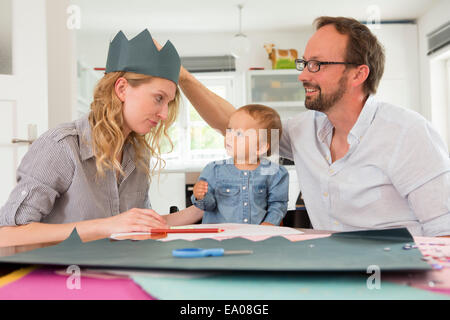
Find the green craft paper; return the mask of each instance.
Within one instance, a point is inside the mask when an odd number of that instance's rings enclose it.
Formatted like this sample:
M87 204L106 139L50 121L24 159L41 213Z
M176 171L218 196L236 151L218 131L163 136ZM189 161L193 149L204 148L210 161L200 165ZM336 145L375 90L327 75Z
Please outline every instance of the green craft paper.
M272 273L266 274L232 273L210 275L200 278L184 278L170 276L164 277L140 276L132 276L133 280L141 287L155 297L159 299L186 300L269 300L296 300L311 299L316 300L339 299L348 299L352 300L365 299L369 300L380 299L386 300L437 299L449 300L450 296L434 293L403 285L383 281L381 275L381 283L378 289L368 289L367 280L370 275L339 273Z
M412 243L413 239L406 229L338 233L326 238L296 242L292 242L282 237L273 237L263 241L256 242L241 238L236 238L220 241L209 239L191 241L179 240L164 242L155 240L135 241L111 241L107 239L82 243L75 229L68 239L57 245L0 258L0 262L57 265L73 265L96 267L107 267L151 269L198 270L268 271L350 271L367 272L368 266L377 265L381 271L404 270L428 270L432 268L421 259L422 255L418 249L402 250L404 243ZM172 256L172 250L188 247L213 248L222 247L226 250L253 250L253 254L202 258L176 258ZM384 250L388 247L389 251Z

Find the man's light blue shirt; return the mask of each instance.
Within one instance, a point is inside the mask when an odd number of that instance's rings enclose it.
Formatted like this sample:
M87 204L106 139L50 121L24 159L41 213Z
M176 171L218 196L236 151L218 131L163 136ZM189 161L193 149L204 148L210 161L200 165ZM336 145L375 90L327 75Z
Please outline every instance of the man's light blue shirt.
M369 97L348 136L349 150L343 158L332 163L330 148L333 132L333 126L324 113L313 111L304 112L293 118L283 121L283 133L280 145L280 156L294 160L302 194L312 224L315 229L343 231L405 227L414 235L439 235L450 234L450 161L447 147L439 135L427 120L417 113L406 109L377 101L374 97Z
M260 165L254 170L241 170L235 167L233 159L210 162L203 170L198 180L208 181L208 191L202 200L197 200L193 195L191 199L193 204L204 211L202 223L238 223L259 224L263 222L279 225L287 211L289 183L289 175L286 168L262 158Z

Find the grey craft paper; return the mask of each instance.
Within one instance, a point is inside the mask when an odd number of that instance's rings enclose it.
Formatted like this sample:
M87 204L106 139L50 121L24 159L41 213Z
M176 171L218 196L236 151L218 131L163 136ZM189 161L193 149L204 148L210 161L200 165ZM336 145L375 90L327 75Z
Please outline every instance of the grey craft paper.
M155 46L150 32L146 29L130 40L128 40L122 31L119 31L110 44L108 54L105 73L117 71L126 71L164 78L172 81L176 84L178 83L181 61L176 49L169 40L159 51Z
M428 270L432 268L423 260L419 249L403 250L404 243L412 243L413 239L406 229L387 230L338 233L326 238L296 242L292 242L282 237L273 237L263 241L256 242L241 238L235 238L221 241L210 239L191 241L180 240L161 242L156 240L134 241L111 241L107 239L84 243L80 239L75 229L68 239L57 245L1 258L0 262L54 265L74 265L94 267L152 269L255 271L356 271L367 272L368 266L377 265L382 271L405 270ZM197 258L174 258L171 250L189 247L210 248L222 247L226 250L252 250L254 254L217 257Z

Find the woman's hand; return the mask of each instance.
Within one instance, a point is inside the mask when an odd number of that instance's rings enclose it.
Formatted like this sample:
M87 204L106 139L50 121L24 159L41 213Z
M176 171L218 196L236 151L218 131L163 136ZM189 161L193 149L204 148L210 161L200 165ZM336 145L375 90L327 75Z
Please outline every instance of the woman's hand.
M200 180L194 186L193 193L196 199L198 200L202 200L207 192L208 190L208 184L206 181Z
M168 228L168 226L165 219L153 210L149 209L144 209L134 208L129 210L118 215L102 219L101 224L105 235L109 237L112 233L144 232L149 232L153 228Z

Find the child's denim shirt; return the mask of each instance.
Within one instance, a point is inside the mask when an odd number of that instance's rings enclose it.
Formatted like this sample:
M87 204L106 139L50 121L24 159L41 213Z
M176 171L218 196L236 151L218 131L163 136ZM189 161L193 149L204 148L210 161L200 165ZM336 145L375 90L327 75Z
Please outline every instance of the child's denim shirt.
M260 165L254 170L240 170L234 166L232 157L230 159L211 162L204 169L198 179L208 181L208 191L202 200L197 200L193 194L191 199L193 204L204 211L202 223L238 223L259 224L265 221L278 226L287 212L289 179L289 174L285 168L266 159L262 159Z

